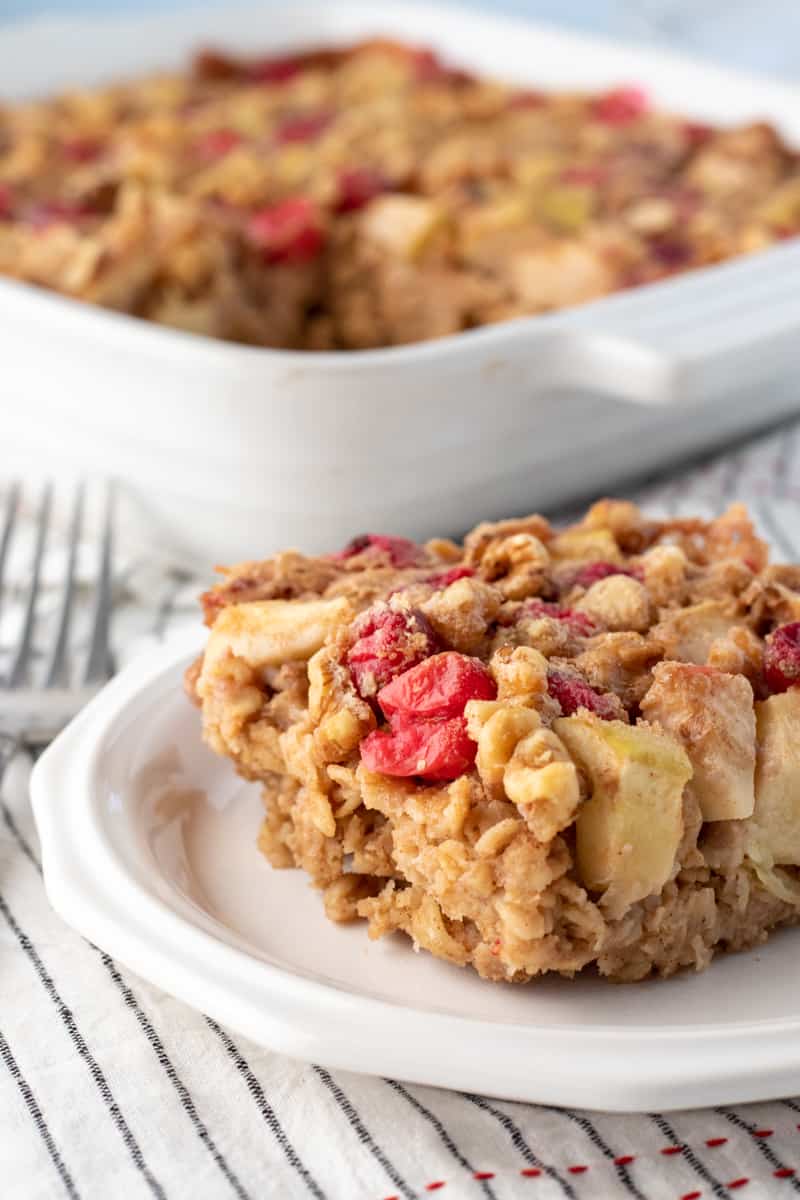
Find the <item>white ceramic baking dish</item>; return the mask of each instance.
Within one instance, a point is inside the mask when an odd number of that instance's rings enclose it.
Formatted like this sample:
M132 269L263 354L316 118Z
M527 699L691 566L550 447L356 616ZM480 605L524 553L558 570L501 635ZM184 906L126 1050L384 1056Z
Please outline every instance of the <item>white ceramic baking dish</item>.
M556 314L518 320L420 345L356 353L304 353L245 348L160 328L11 282L0 280L0 353L3 373L5 457L14 468L112 473L126 481L142 537L196 562L229 561L293 544L309 551L331 550L364 528L423 536L463 530L477 520L552 505L597 491L800 408L792 379L800 362L800 239L763 253ZM31 23L0 33L0 76L5 97L30 94L175 64L199 44L215 43L239 51L344 41L379 34L431 44L457 63L523 83L591 88L642 80L657 104L722 124L767 117L800 146L800 91L660 53L446 7L342 2L313 6L229 8L105 20Z

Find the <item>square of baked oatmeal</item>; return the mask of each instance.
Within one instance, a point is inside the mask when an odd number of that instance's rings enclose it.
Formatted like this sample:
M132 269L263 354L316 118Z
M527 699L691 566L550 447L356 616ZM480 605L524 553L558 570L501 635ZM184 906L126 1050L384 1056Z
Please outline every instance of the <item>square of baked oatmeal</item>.
M331 920L365 919L372 938L400 929L419 947L492 980L523 980L549 971L571 976L592 963L602 975L625 981L707 965L716 951L753 947L775 926L797 921L800 896L800 567L771 564L740 505L715 520L652 520L627 501L597 502L579 523L558 531L538 515L477 526L460 545L444 538L419 545L400 537L365 534L337 553L311 558L292 551L231 568L202 599L210 636L203 656L187 673L187 688L201 708L205 740L246 778L261 782L266 812L258 844L274 867L302 867L322 893Z

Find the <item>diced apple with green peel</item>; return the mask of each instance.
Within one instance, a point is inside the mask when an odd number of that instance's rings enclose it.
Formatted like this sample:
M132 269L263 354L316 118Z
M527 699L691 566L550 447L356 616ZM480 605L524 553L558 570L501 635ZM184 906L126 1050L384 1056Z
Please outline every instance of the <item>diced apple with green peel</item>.
M774 695L756 705L758 750L755 779L755 809L751 820L747 823L746 852L757 868L765 886L771 887L763 872L768 873L776 865L800 866L800 688L791 688L784 693ZM797 892L797 881L793 881L792 891Z
M619 721L606 721L586 713L556 720L552 726L588 779L591 793L578 812L576 823L577 870L580 880L591 892L604 892L603 903L610 916L620 916L630 904L660 891L671 876L683 831L682 801L684 788L693 771L685 751L672 737L641 723L631 727Z
M729 674L716 669L678 662L663 662L653 668L653 683L640 704L647 721L655 722L683 746L693 767L691 786L705 821L745 819L752 815L755 801L754 776L756 757L756 727L752 687L743 675Z

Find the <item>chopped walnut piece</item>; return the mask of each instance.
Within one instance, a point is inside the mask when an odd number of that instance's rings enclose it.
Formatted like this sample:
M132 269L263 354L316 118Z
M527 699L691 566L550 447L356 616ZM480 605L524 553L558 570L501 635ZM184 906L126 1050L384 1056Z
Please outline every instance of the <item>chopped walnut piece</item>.
M546 519L538 515L534 515L525 518L511 519L494 523L485 522L478 525L464 539L465 560L471 564L480 564L489 546L517 534L527 534L547 545L552 535L551 527Z
M688 561L683 551L678 546L656 546L643 554L639 561L641 578L652 604L655 608L680 606L686 602L688 584L687 577Z
M651 619L651 606L646 588L635 579L620 574L610 576L593 584L575 606L580 611L586 613L611 632L627 631L644 632L648 629Z
M592 505L581 522L581 527L610 531L617 545L627 554L638 554L648 547L658 528L658 523L647 519L636 505L628 501L609 499L603 499Z
M448 645L464 654L477 654L486 648L490 628L498 613L502 600L502 595L498 589L476 578L461 578L442 591L437 591L419 607L433 629Z
M626 709L634 709L650 685L652 668L663 656L663 645L652 636L644 637L638 633L617 632L599 635L574 659L574 663L593 687L601 691L615 693L621 700Z
M481 573L490 581L495 583L505 598L513 600L538 595L547 579L547 570L550 560L548 550L541 540L529 533L518 533L492 540L485 548L481 561Z

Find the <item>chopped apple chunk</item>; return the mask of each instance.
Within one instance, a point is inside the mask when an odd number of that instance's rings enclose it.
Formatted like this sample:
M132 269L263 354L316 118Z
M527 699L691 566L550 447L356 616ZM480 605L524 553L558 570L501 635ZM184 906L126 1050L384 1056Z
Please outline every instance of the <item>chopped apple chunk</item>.
M642 712L648 720L657 723L683 746L693 766L692 788L705 822L746 818L752 815L755 800L754 785L756 728L752 688L744 676L684 663L664 662L653 668L654 681L641 703Z
M216 618L205 653L203 677L207 676L211 668L229 653L256 668L278 665L287 661L309 659L322 645L328 633L352 612L346 598L340 597L334 599L303 601L266 600L226 606Z
M734 616L728 603L713 601L706 601L673 611L651 630L652 635L664 645L665 658L705 666L713 643L718 639L726 636L733 627L741 627L742 622Z
M793 688L784 693L774 695L756 705L758 748L755 779L755 807L753 815L747 826L747 853L751 860L767 870L776 865L800 866L800 722L800 689Z
M549 544L550 553L557 560L568 560L587 561L600 560L613 563L622 563L622 557L619 547L611 531L605 528L573 528L557 535Z
M428 199L415 196L398 194L379 198L370 205L364 217L364 232L367 237L391 253L412 259L421 253L435 233L441 229L445 220L443 210Z
M619 721L607 721L583 714L557 720L553 727L589 780L590 796L579 810L576 825L577 869L582 883L591 891L605 893L604 904L610 914L621 913L629 905L649 895L658 894L671 876L683 831L682 807L684 787L692 775L692 766L684 750L671 736L643 724L631 727Z

